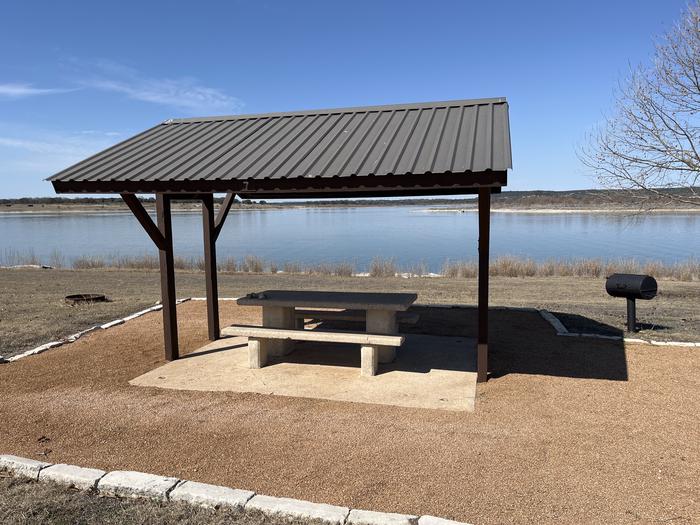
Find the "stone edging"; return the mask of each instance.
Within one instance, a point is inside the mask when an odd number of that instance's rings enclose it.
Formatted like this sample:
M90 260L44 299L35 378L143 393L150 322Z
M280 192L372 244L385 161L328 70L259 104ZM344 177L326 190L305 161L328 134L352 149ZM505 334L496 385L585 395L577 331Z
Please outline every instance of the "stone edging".
M592 333L570 332L556 316L547 310L540 310L532 309L538 312L555 330L557 336L572 337L582 337L602 339L622 341L628 343L647 344L657 346L699 347L700 343L689 342L659 341L625 337L621 336L612 336Z
M110 472L64 464L55 464L9 455L0 455L0 471L6 471L15 476L38 481L49 481L78 489L95 491L102 496L151 499L157 501L179 501L194 505L215 508L227 508L257 511L269 516L308 520L317 520L334 525L469 525L432 516L419 516L361 510L288 498L280 498L257 494L252 491L237 489L133 471L114 471Z

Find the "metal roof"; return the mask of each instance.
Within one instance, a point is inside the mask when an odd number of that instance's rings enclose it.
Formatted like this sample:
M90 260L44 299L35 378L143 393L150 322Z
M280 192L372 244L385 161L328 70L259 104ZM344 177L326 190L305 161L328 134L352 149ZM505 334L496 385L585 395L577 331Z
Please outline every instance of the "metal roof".
M504 171L511 167L511 151L507 101L503 98L411 104L168 120L60 172L49 179L58 191L68 191L79 182L81 189L106 187L104 183L129 183L131 187L148 188L150 183L187 182L191 185L198 181L272 181L280 179L358 177L434 174L462 174L466 177L477 172Z

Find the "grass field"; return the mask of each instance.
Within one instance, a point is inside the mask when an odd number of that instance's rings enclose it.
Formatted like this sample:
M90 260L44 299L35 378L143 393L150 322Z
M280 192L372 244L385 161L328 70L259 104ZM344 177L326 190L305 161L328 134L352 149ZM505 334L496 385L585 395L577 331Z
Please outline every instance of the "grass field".
M0 355L8 357L43 343L57 339L99 323L106 322L152 305L160 298L159 273L147 270L66 270L0 269ZM562 318L571 330L597 331L605 333L622 328L625 318L624 300L608 297L604 290L604 279L579 277L492 277L490 295L492 306L536 307L562 313ZM221 297L239 296L253 291L273 288L390 291L413 291L419 293L419 302L475 304L477 287L475 278L372 278L319 275L221 274L219 278ZM660 281L660 295L652 301L639 301L638 306L639 321L646 324L641 336L662 340L700 341L700 282L669 281ZM200 296L205 295L203 273L182 271L176 274L177 297ZM63 302L64 296L76 293L105 293L111 298L111 302L70 307Z
M54 525L80 524L89 525L130 525L184 523L195 525L301 525L300 521L269 518L255 512L242 512L228 509L216 510L175 503L161 503L145 500L129 500L100 497L94 493L77 491L52 483L41 483L15 478L0 478L0 522L4 525L33 525L37 524Z

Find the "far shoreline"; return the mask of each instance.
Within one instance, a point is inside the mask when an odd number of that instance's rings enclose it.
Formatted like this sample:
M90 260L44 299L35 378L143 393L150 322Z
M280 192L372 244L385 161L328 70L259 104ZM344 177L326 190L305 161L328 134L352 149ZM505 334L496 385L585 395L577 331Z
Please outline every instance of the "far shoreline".
M700 207L651 208L647 210L636 208L614 206L606 207L543 207L491 206L491 213L516 214L625 214L633 216L648 214L694 214L700 212ZM332 205L316 205L304 203L279 205L272 204L239 206L232 208L230 212L247 212L297 210L363 209L364 208L414 208L416 212L429 213L477 213L477 206L453 207L426 207L425 203L410 204L406 203L389 204L385 203L377 204L370 203L359 205L355 203ZM0 216L15 216L79 214L84 215L122 215L131 213L128 208L117 205L94 206L81 204L75 205L13 205L13 209L0 209ZM197 205L187 204L173 207L173 212L178 214L201 213L201 208ZM155 208L147 203L145 207L147 211L154 213Z

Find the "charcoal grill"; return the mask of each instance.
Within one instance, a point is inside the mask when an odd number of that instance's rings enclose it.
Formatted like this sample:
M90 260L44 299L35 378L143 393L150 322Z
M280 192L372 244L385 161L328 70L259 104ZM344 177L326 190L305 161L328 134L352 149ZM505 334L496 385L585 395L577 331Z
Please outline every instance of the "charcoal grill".
M626 299L627 305L627 332L637 332L636 313L636 299L647 300L653 299L656 295L658 290L657 282L652 276L631 274L613 274L606 279L606 290L608 294L614 297L622 297Z

